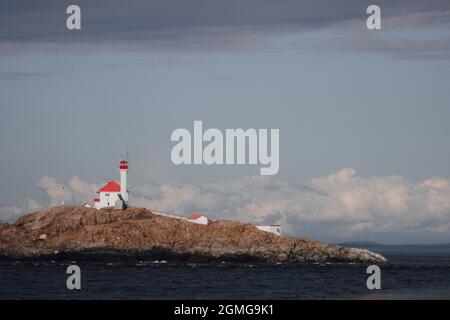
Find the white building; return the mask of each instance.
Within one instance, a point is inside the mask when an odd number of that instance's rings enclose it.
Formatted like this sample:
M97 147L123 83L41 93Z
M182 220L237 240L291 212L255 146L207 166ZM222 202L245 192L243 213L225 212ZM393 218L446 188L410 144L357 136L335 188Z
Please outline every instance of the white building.
M269 232L279 236L283 235L282 234L282 227L279 225L257 225L256 228L262 231Z
M189 216L188 215L187 220L190 222L204 225L208 225L208 218L206 216L199 214L193 214Z
M126 209L128 205L129 193L127 188L127 184L128 162L124 160L121 160L119 165L120 177L120 184L114 181L110 181L97 191L98 197L94 199L94 205L96 209L107 208L114 208Z

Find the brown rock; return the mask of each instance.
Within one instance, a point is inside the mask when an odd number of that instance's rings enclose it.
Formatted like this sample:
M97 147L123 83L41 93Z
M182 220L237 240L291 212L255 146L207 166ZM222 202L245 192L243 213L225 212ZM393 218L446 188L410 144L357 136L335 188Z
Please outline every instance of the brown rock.
M386 259L373 253L356 249L349 249L310 240L306 237L298 239L293 237L279 236L256 229L253 225L224 220L214 221L206 226L155 215L143 208L130 208L126 211L116 210L98 210L81 206L51 208L24 216L13 224L0 224L0 255L4 257L21 257L48 256L74 254L92 256L105 254L117 256L147 256L152 259L163 260L173 259L182 260L252 261L292 263L331 262L386 263ZM45 241L34 241L44 234L47 236Z

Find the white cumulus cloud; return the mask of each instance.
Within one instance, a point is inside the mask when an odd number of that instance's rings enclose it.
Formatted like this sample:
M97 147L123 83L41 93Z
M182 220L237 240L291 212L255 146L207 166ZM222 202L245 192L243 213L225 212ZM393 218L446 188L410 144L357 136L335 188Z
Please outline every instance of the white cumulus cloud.
M286 232L297 235L320 230L331 236L342 238L373 233L409 233L444 234L450 230L450 180L436 177L413 183L399 176L369 177L361 177L353 168L345 168L331 175L317 178L299 184L284 182L272 177L248 177L233 181L198 184L186 184L168 183L156 185L130 186L130 197L131 205L175 213L188 214L198 212L204 213L212 219L230 219L253 223L274 223L283 225ZM73 176L65 186L52 177L43 177L36 186L48 196L50 206L67 203L91 202L99 186ZM0 216L17 216L29 210L35 210L43 207L32 199L28 199L20 206L2 206Z

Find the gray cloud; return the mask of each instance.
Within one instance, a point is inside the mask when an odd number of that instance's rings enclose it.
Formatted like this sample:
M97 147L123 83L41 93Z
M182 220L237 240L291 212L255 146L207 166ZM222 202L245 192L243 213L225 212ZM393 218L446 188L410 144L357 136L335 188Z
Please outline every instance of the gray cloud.
M0 3L0 49L4 51L12 50L51 49L80 49L80 44L84 44L83 48L94 47L120 47L126 49L146 48L170 50L208 49L227 48L243 49L248 46L252 47L274 36L348 25L354 30L365 29L365 9L374 1L364 0L348 0L344 1L320 0L310 1L288 0L283 1L263 0L228 0L192 0L188 1L166 0L139 0L121 1L117 0L75 1L82 9L82 31L68 31L65 27L65 8L74 1L49 0L41 1L24 0L26 1L9 1ZM382 8L383 18L399 20L410 26L434 25L448 22L448 16L441 13L450 11L450 2L445 0L413 1L402 0L392 1L376 1ZM415 42L406 47L418 50L426 50L428 46L448 52L448 47L440 40L424 42ZM401 50L404 40L400 39L397 47L385 42L377 43L372 47L376 50ZM367 45L367 42L349 46L355 48Z
M18 218L24 214L28 213L31 211L35 211L43 208L35 199L28 198L17 206L13 205L9 205L1 201L0 202L0 222L14 222Z
M37 79L45 78L50 76L50 73L34 72L0 72L0 80L10 80Z
M45 192L50 201L50 205L53 206L61 205L63 203L72 203L91 202L97 191L99 187L98 185L89 183L80 179L79 177L75 176L69 180L68 186L59 183L56 179L51 177L45 176L36 184L37 188Z
M12 222L14 221L23 214L24 214L24 210L22 208L15 206L11 206L3 204L0 207L0 222Z
M328 40L317 43L315 49L330 50L337 52L347 52L352 51L379 54L387 53L399 58L407 59L411 58L418 59L446 59L450 58L450 10L437 12L423 12L406 15L387 17L383 19L383 32L369 32L363 28L358 27L359 22L355 21L351 21L336 27ZM337 41L332 38L333 34L339 40Z

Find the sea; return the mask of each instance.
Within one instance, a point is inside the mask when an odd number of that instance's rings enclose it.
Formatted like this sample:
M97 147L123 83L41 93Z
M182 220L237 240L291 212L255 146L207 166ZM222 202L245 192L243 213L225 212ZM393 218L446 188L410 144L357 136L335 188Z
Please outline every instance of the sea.
M396 299L450 299L450 252L391 252L383 253L392 264L381 267L381 290L368 290L366 283L368 277L366 265L352 264L274 265L243 263L173 263L164 261L0 261L0 299L139 299L166 300L191 299L224 300L341 299L387 300ZM80 290L69 290L66 283L69 276L66 272L69 265L76 265L80 267Z

